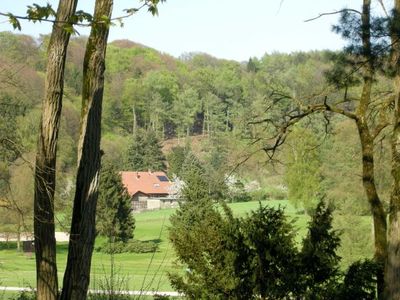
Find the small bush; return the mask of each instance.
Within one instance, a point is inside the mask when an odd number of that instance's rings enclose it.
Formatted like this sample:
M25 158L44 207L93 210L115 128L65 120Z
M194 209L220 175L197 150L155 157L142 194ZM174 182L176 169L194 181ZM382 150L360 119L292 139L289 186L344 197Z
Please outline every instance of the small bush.
M158 244L152 241L145 241L133 240L126 243L121 242L109 243L105 243L97 247L95 251L108 254L129 253L150 253L154 252L158 250Z
M126 249L127 251L125 252L136 253L150 253L154 252L158 250L158 244L152 241L143 241L135 240L133 241L128 243Z
M282 187L278 186L274 186L267 188L266 191L267 198L273 200L283 200L287 199L288 195L287 194L287 190Z
M170 298L170 297L166 295L161 295L157 294L153 296L153 299L156 300L169 300Z
M269 186L271 187L268 187L252 191L249 193L251 198L255 201L274 200L283 200L287 199L287 192L284 188L273 186Z
M261 201L268 200L265 192L264 189L259 189L250 192L250 197L251 197L253 201Z
M13 300L36 300L36 293L33 291L21 291L23 292L19 292L18 295L12 298L9 299Z
M340 294L339 298L345 300L360 299L371 300L375 299L376 289L376 285L377 281L375 275L380 266L376 262L369 260L364 261L358 261L354 263L349 267L344 279L344 281L340 290Z
M0 242L0 250L4 250L17 249L17 243L15 242Z

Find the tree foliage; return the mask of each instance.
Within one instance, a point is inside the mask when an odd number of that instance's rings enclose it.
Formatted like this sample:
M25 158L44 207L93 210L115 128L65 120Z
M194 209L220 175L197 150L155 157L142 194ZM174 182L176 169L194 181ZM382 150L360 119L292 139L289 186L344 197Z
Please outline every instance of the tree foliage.
M156 134L153 130L139 130L133 135L131 144L128 149L127 158L127 165L130 170L139 171L166 171L166 167L165 163L166 159L162 151L162 146Z
M112 165L107 165L102 167L102 171L100 177L99 190L98 207L96 213L96 227L99 234L105 236L112 242L127 242L128 240L133 238L133 233L135 226L135 222L132 213L132 208L131 199L122 182L121 177L117 170Z
M225 204L221 204L223 209L208 198L197 198L196 200L182 202L179 208L171 218L170 238L179 260L186 268L185 275L170 274L171 285L190 299L207 299L211 298L238 299L286 299L294 297L305 299L341 299L350 295L371 295L376 278L368 272L373 265L358 263L350 267L342 284L344 274L339 271L340 257L336 254L340 241L338 233L332 229L332 210L321 201L317 206L308 227L308 233L303 241L301 251L297 247L295 240L296 233L291 222L285 216L281 208L260 207L245 217L238 218L233 216L231 211ZM359 286L350 288L357 281Z
M322 164L318 140L315 133L306 128L296 127L293 131L290 141L286 148L285 163L286 161L285 182L288 188L288 198L296 208L304 208L305 211L309 213L313 210L318 202L318 198L323 192L321 168Z
M312 214L312 218L308 226L308 232L302 243L302 248L299 255L300 263L304 280L305 295L309 298L318 297L322 299L329 297L334 292L338 285L338 279L340 274L339 267L340 258L337 254L340 243L339 233L332 228L332 208L328 206L322 201L320 201Z

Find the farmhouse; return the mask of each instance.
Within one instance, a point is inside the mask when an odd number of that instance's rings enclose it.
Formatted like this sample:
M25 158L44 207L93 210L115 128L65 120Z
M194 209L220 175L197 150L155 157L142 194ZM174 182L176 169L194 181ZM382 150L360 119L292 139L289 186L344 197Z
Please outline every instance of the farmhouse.
M173 192L173 182L170 181L164 172L154 172L122 171L121 176L122 181L132 199L132 206L134 210L150 210L173 207L177 206L177 200Z

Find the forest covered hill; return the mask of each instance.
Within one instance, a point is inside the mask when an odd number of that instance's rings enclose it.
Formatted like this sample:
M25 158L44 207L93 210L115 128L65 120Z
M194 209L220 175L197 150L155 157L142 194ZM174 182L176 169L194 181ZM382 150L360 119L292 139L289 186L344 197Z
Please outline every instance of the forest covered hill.
M327 71L332 68L334 53L328 51L266 54L260 58L251 58L243 63L218 59L203 53L188 53L177 58L128 40L119 40L109 44L107 51L102 137L103 160L122 170L128 169L128 150L137 131L152 130L163 143L166 156L175 146L190 147L210 172L210 180L216 180L232 173L245 184L256 182L260 189L253 194L260 198L274 198L283 193L301 210L312 208L322 196L332 202L340 215L369 215L369 208L362 187L360 145L356 126L346 118L330 114L316 114L305 118L290 129L284 144L270 157L266 151L276 133L279 114L297 109L294 98L311 104L319 93L329 88L333 99L340 99L344 92L334 88L327 79ZM21 221L16 213L0 220L3 231L31 223L33 183L32 170L43 94L47 36L36 39L29 36L0 32L0 132L3 147L0 154L0 188L2 197L12 198L26 217ZM86 37L76 37L71 40L68 50L61 129L58 151L56 205L58 210L70 209L76 163L77 142L79 137L80 95L82 84L82 66ZM383 199L387 204L390 181L388 167L389 152L384 130L377 144L377 183ZM388 85L384 78L378 78L376 95L385 91ZM345 92L355 97L360 90L356 85ZM3 150L11 147L16 151ZM359 228L368 232L369 228Z

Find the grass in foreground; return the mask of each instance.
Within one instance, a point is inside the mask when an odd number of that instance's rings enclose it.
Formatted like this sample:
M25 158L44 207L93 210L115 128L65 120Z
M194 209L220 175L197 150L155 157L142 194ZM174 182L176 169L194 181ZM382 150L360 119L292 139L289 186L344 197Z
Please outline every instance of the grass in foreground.
M146 253L142 254L124 253L115 255L115 265L119 279L123 281L123 289L134 290L153 290L168 291L172 290L167 277L167 272L179 272L184 270L175 263L175 256L168 240L169 217L176 210L172 209L160 210L135 214L136 224L135 239L146 241L151 240L159 243L159 250L155 253ZM35 263L34 256L18 252L14 249L2 249L0 253L0 286L12 286L27 287L35 285ZM99 288L99 284L110 272L110 255L97 252L94 252L92 260L91 281L91 289ZM274 207L284 207L289 219L295 219L295 226L298 230L298 243L306 233L306 228L309 218L305 215L297 215L294 207L286 200L274 201L263 201L262 204ZM259 202L243 202L229 204L236 216L243 216L248 212L255 209L259 206ZM59 277L61 283L67 257L67 243L59 243L57 247L57 257ZM96 241L96 245L103 243L105 238L98 237Z

